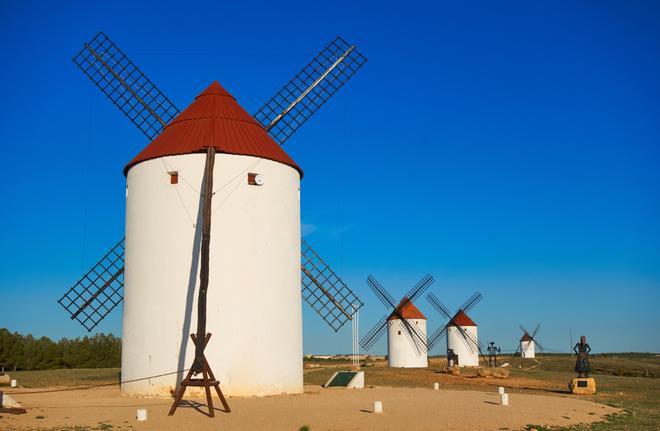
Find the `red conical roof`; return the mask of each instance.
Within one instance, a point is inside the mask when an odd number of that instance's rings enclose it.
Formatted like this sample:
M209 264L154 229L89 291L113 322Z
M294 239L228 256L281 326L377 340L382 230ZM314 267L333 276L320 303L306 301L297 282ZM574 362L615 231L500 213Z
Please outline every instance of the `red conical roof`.
M475 322L471 319L469 318L467 314L462 311L464 310L459 310L448 325L451 326L459 326L463 327L468 326L477 326Z
M131 161L124 168L125 176L131 167L141 162L165 156L200 153L210 146L214 146L219 153L253 156L271 160L285 164L299 171L302 178L302 170L268 134L260 124L238 104L234 97L216 81L196 97L192 104L171 121L159 135Z
M388 320L399 319L400 314L404 319L421 319L426 320L426 318L420 310L410 301L405 297L399 304L396 309L398 312L399 316L394 312L389 316Z
M530 335L529 335L526 331L522 337L521 337L520 341L532 341L532 339Z

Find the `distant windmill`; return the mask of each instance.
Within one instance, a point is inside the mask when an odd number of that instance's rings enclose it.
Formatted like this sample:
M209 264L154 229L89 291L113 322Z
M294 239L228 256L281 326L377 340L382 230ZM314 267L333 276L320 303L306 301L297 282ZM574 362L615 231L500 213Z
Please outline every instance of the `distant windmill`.
M543 351L544 349L536 339L537 336L540 329L540 324L538 324L535 329L531 334L521 325L519 326L523 334L520 340L519 345L514 355L515 356L519 351L522 358L535 358L535 346L538 346L539 350Z
M122 392L141 395L167 395L178 380L172 375L146 380L140 378L184 369L190 358L195 373L201 371L207 384L217 379L204 373L206 357L213 363L227 393L234 395L261 395L302 392L302 338L301 297L337 332L363 303L300 236L299 184L302 171L280 146L348 81L367 62L354 46L337 37L251 117L217 81L209 86L187 109L180 111L107 36L99 32L72 60L152 142L123 169L127 179L126 238L121 240L57 302L89 332L124 300L122 347L122 378L137 381L122 385ZM207 349L206 322L220 331ZM195 321L197 325L194 354L186 342ZM197 275L201 268L196 317L192 312ZM214 241L209 243L211 218L218 219L214 226Z
M367 282L370 288L385 306L389 310L361 340L360 345L366 350L371 349L387 330L388 334L388 366L408 368L426 367L428 365L427 356L426 319L422 313L414 306L414 302L434 281L433 277L427 274L397 303L394 299L372 275L368 275Z
M446 306L441 302L437 296L432 293L427 294L427 299L430 303L448 322L440 326L429 338L429 350L431 350L446 333L448 357L451 353L459 362L455 365L464 366L479 366L479 356L481 356L487 364L486 358L482 354L482 346L478 339L477 325L467 314L482 298L481 293L476 292L470 297L464 303L453 315Z

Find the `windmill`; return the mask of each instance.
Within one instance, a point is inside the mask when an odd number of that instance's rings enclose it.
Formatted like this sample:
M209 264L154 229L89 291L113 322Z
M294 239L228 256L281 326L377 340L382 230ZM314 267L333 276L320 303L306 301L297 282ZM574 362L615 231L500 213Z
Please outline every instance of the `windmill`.
M372 275L368 276L367 283L370 288L385 306L389 310L361 340L360 345L366 350L371 349L387 330L388 334L388 367L427 367L427 359L426 319L413 303L434 281L431 275L427 274L397 302Z
M261 395L302 392L302 336L300 306L301 298L335 331L339 330L363 304L339 277L300 236L299 183L302 171L280 147L367 62L355 47L338 36L251 117L217 81L209 86L186 110L179 110L104 33L98 33L72 60L151 142L123 169L127 179L126 237L118 242L57 302L89 332L124 300L122 366L122 379L139 381L121 385L124 393L140 395L164 395L170 392L179 379L164 377L143 381L143 377L184 369L193 352L186 348L192 323L198 323L192 372L203 375L203 382L192 381L193 385L204 386L209 399L209 387L202 383L222 381L224 390L233 395ZM223 329L212 347L205 329L208 309L208 322ZM205 372L206 357L221 366L220 380ZM200 275L196 320L192 312L198 271ZM210 244L210 219L221 219L214 227L216 241Z
M543 351L544 350L540 343L536 340L536 336L537 336L540 329L540 325L539 323L531 334L521 325L519 327L523 333L519 345L514 354L515 358L519 351L522 358L535 358L535 346L538 346L539 350Z
M464 366L479 366L479 355L487 362L482 352L481 344L478 340L477 325L468 317L467 312L474 308L482 298L481 292L476 292L461 305L456 312L452 314L446 306L440 301L438 297L432 293L427 294L427 299L436 311L449 321L438 327L429 338L429 350L433 348L442 337L446 334L448 360L455 365Z

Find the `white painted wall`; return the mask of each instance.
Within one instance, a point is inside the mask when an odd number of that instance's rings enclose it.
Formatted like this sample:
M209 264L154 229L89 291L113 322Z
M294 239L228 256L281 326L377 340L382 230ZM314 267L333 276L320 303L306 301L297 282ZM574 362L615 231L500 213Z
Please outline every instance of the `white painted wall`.
M526 341L521 341L520 344L520 348L521 354L523 358L535 358L535 344L534 342Z
M466 340L460 332L458 328L454 326L448 326L447 333L447 349L453 349L454 353L458 355L459 366L479 366L479 352L477 344L471 341ZM474 340L478 342L478 332L476 326L463 326L462 328L466 333L471 335ZM468 347L471 346L472 350Z
M206 351L207 358L226 395L255 396L302 392L302 318L301 314L299 173L288 165L247 156L216 154L214 174L214 189L210 252L207 331L213 334ZM205 158L205 153L173 156L143 162L131 168L127 176L125 283L122 348L122 380L130 380L190 368L194 355L194 346L189 337L196 329L197 298L199 282L199 251L193 256L193 243L200 241L201 219L197 222ZM121 385L124 394L168 396L181 377L167 376ZM265 181L262 186L247 185L247 172L260 173ZM179 171L179 183L171 186L168 171Z
M423 368L428 366L427 352L421 347L419 352L414 346L411 341L402 322L398 319L390 319L388 322L388 366L399 368ZM408 322L419 329L420 334L426 339L426 319L408 319Z

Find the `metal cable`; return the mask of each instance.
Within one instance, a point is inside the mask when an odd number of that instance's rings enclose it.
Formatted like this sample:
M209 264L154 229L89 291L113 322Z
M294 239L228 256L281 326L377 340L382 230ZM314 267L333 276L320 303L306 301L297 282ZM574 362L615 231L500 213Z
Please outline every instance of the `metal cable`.
M13 392L5 392L9 395L26 395L33 394L50 393L71 391L78 390L85 390L95 388L119 385L126 383L131 383L170 375L177 374L189 371L189 369L184 369L182 370L160 374L137 379L133 379L129 380L112 383L107 383L95 385L74 387L58 389L47 390L37 391Z

